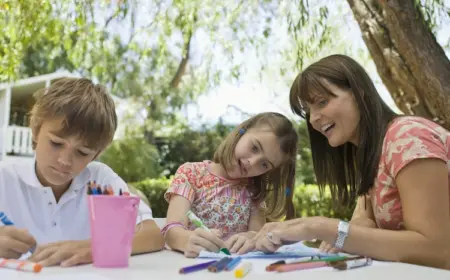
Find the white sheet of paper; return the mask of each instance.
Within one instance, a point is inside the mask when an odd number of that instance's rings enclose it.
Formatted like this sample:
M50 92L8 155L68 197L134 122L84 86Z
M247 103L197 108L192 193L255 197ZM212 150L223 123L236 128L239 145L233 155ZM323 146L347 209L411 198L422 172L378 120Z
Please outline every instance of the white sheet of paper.
M259 251L251 252L241 255L240 254L241 258L245 258L260 259L258 258L267 259L281 259L294 258L314 256L319 256L323 257L330 256L334 256L338 254L332 254L320 252L317 248L312 248L304 245L302 241L293 244L287 245L281 247L274 253L269 254ZM226 256L223 252L218 253L203 251L199 254L198 258L208 258L217 259ZM232 256L238 256L233 254Z

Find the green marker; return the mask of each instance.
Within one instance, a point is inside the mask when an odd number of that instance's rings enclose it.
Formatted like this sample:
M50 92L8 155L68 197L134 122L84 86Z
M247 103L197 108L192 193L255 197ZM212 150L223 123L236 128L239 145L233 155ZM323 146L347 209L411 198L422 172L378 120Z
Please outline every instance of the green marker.
M186 215L191 222L197 227L201 228L209 232L211 232L211 230L204 224L202 220L195 215L191 210L188 210L188 213L187 211Z
M311 262L318 262L323 261L328 262L332 262L346 260L349 258L346 256L331 256L329 257L320 257L317 259L312 260Z
M201 228L209 232L211 232L211 230L204 224L202 220L195 215L191 210L187 210L189 211L186 214L186 215L191 222L197 227ZM222 252L226 254L227 255L231 255L229 251L225 248L221 248L219 252Z

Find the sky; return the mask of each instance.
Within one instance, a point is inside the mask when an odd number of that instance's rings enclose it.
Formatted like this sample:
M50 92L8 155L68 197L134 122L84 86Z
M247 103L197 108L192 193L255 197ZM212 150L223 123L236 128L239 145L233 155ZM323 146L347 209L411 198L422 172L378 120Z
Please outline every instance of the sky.
M212 89L198 98L196 104L189 105L182 113L193 127L199 126L204 123L214 124L221 118L227 123L239 123L246 119L249 114L254 114L265 111L274 111L282 113L294 119L301 119L292 114L288 100L289 88L293 80L298 73L290 73L283 77L276 74L284 61L269 51L264 61L250 49L243 53L237 53L235 59L244 61L245 66L237 82L223 81L219 86ZM339 29L339 38L332 39L336 46L329 48L329 52L322 55L328 55L339 51L343 47L350 48L354 58L363 65L373 80L383 100L396 111L400 112L382 82L372 61L362 38L360 29L352 14L350 9L346 3L336 8L331 7L337 2L324 0L330 3L330 15L333 19L334 23ZM271 36L271 41L267 42L271 47L272 51L283 45L294 43L285 28L278 28L275 36ZM448 43L450 36L450 22L446 22L437 34L437 41L443 45ZM195 49L207 49L204 38L200 34L195 37L192 44ZM262 74L263 78L258 77L261 63L267 63L267 70ZM118 110L125 112L126 108L122 106ZM275 27L284 23L274 22ZM446 5L450 7L450 0L446 0ZM448 50L446 55L450 56Z
M267 73L261 81L257 75L251 74L259 71L259 58L253 53L249 52L244 54L246 63L245 72L240 78L239 83L234 83L224 82L218 87L213 89L205 95L199 97L197 105L190 105L185 113L190 123L195 124L199 122L215 123L221 116L225 122L238 123L244 120L246 116L239 113L241 111L253 114L265 111L274 111L288 115L295 118L290 109L288 97L290 85L295 77L298 73L289 73L286 78L278 75L272 75L271 79L267 79ZM350 10L347 4L339 6L342 10L330 8L330 10L335 11L333 23L340 27L338 34L340 38L333 39L333 41L339 41L351 46L355 53L359 50L367 50L361 36L359 26L353 18ZM396 108L392 99L377 75L373 62L369 62L364 65L373 79L383 99L391 106ZM272 42L266 42L269 44L283 44L287 45L295 43L284 28L278 28L277 33L275 38L271 38ZM279 67L283 61L277 61L277 57L271 58L270 51L266 62L273 68ZM335 42L336 47L329 48L329 52L323 55L328 55L339 51L339 43ZM274 25L282 25L285 23L274 22ZM331 12L329 17L333 17L333 12ZM357 56L353 57L358 60Z

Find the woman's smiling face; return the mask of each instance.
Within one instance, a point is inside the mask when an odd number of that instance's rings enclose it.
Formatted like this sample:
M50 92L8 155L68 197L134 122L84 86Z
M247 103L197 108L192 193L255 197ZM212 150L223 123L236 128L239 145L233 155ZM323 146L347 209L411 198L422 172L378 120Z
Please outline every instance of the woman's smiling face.
M360 113L351 91L349 90L342 89L328 82L324 82L329 89L335 96L327 95L312 95L312 102L306 103L309 116L309 120L313 128L324 135L328 140L330 146L335 147L342 145L348 142L358 145L359 141L359 131Z

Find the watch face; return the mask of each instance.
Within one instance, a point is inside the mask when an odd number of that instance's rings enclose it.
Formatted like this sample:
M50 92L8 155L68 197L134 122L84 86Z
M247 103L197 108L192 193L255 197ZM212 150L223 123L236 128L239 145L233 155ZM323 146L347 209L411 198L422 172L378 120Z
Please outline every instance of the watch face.
M349 224L345 222L341 221L340 221L338 226L338 230L344 232L348 232Z

